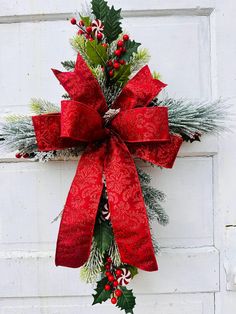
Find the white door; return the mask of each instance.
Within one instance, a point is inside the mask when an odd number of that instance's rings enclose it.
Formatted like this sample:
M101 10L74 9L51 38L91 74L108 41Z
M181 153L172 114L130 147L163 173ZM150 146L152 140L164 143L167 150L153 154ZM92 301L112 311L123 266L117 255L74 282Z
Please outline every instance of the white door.
M236 160L236 140L234 134L227 134L221 139L206 137L200 143L184 144L173 170L157 170L146 168L153 175L153 184L168 195L166 209L170 216L170 224L164 228L157 225L155 230L163 250L159 258L160 271L156 273L141 273L133 282L133 288L137 296L137 305L135 313L184 314L235 314L236 295L233 291L236 287L236 244L234 239L236 234L235 194ZM58 228L58 223L50 224L62 208L78 162L51 162L44 164L22 161L2 155L0 166L0 304L1 314L61 314L120 313L112 305L108 304L91 307L92 288L80 281L78 269L56 268L54 264L54 254ZM124 25L134 38L150 50L152 56L150 67L161 73L163 81L169 84L168 93L174 97L185 97L201 99L210 99L219 96L236 98L236 35L236 2L232 0L217 1L205 0L119 0L112 3L124 8ZM28 100L33 97L41 97L59 103L63 91L51 73L50 68L60 68L60 62L75 57L68 41L75 31L66 20L76 9L80 9L81 1L1 0L0 7L0 96L0 114L11 112L26 113Z

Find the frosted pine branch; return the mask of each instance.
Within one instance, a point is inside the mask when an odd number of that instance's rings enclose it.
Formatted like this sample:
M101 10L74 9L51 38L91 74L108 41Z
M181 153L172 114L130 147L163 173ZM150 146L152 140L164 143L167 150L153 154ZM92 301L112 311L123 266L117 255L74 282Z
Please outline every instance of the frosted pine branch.
M216 100L212 102L203 102L193 101L185 99L180 99L166 98L162 100L155 99L152 103L152 105L157 106L164 106L168 107L169 122L170 132L179 134L187 136L191 139L198 135L200 136L207 133L216 134L228 130L226 123L230 121L229 106L221 99Z

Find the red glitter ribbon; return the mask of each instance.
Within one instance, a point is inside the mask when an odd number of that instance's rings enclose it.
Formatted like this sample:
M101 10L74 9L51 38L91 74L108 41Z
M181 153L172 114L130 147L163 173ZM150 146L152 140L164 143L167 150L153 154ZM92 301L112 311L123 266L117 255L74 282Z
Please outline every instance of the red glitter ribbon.
M132 265L147 271L154 271L158 268L153 248L148 220L139 180L133 157L137 157L157 165L168 168L172 167L182 142L181 137L169 134L167 107L147 107L150 102L166 85L152 77L148 65L141 69L126 85L113 105L113 109L120 109L120 112L107 125L102 117L108 110L104 96L97 81L80 55L78 55L74 72L62 72L55 70L52 70L70 96L71 100L62 101L61 108L61 113L39 115L32 117L37 140L38 148L41 151L59 150L78 146L82 142L88 144L81 158L65 204L58 237L56 256L56 265L71 267L80 267L86 262L89 256L98 207L103 187L102 177L105 176L111 221L115 239L118 246L122 262Z

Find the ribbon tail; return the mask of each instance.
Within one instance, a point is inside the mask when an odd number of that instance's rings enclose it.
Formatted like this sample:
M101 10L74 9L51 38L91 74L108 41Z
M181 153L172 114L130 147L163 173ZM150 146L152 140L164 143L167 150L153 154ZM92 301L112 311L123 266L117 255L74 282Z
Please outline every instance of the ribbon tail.
M105 144L104 144L98 148L89 144L87 149L83 154L81 158L65 204L57 241L56 260L55 262L57 266L63 266L75 268L82 266L87 260L89 256L96 217L103 186L102 178L105 153Z
M114 235L121 257L122 262L135 266L143 270L150 271L156 271L158 268L152 243L148 219L136 168L133 160L126 145L119 138L112 136L110 140L104 166L104 170L106 179L109 207Z
M168 168L172 168L173 165L177 156L179 150L183 141L181 137L176 135L170 135L170 141L168 142L162 142L156 143L152 142L148 143L149 142L143 143L127 143L130 153L134 156L154 164L163 167Z

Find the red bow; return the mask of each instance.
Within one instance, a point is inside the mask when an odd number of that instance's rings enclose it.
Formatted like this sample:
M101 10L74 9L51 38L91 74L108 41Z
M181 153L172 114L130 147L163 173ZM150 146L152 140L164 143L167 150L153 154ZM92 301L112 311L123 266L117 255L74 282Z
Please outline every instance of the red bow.
M83 142L88 142L87 147L81 158L65 204L57 242L56 265L71 267L80 267L86 262L89 256L95 222L99 203L103 187L102 175L105 175L111 221L116 242L118 246L122 262L132 265L147 271L157 270L157 264L152 244L149 225L138 176L132 155L166 168L171 168L173 164L182 141L181 137L169 134L168 123L168 113L166 107L147 107L150 102L166 85L152 77L148 66L143 67L126 85L113 105L113 109L121 108L119 112L110 123L105 124L103 117L108 110L104 96L97 81L80 55L78 55L74 72L65 73L53 70L55 75L73 100L61 101L61 113L39 115L33 117L33 121L39 150L44 151L64 149L77 146Z

